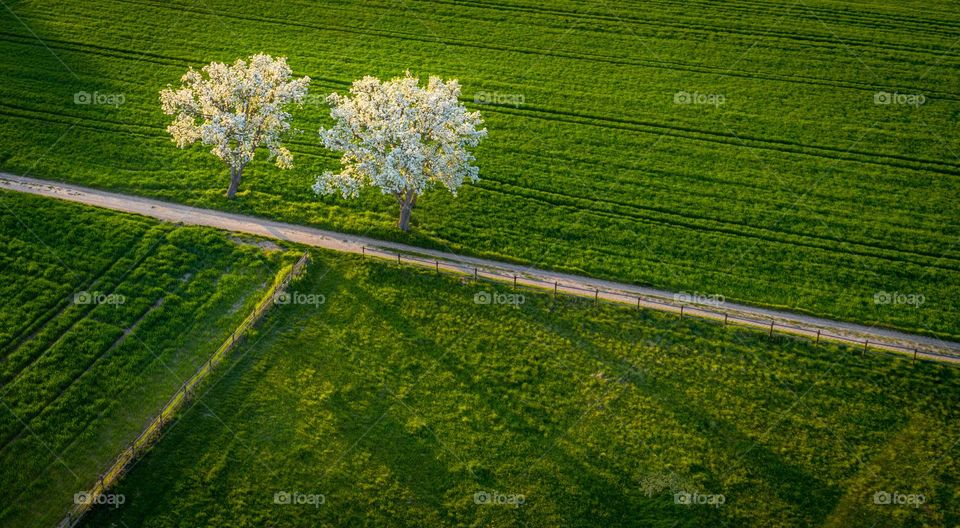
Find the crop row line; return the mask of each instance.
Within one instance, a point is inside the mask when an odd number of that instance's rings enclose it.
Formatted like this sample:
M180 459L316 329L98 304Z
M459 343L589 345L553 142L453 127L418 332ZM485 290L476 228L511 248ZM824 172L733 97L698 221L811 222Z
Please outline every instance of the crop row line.
M805 18L794 13L795 5L770 3L757 1L739 5L735 2L725 2L721 5L701 1L679 2L667 0L653 0L633 5L650 12L651 6L659 6L667 9L667 13L678 10L695 20L708 22L721 20L726 21L738 21L743 19L741 13L778 19L787 17L802 18L818 24L822 19L855 29L905 30L918 31L927 35L941 37L956 37L960 31L960 22L933 18L921 18L890 13L855 11L833 8L821 8L815 5L803 4L804 12L811 14ZM557 16L566 17L594 18L614 22L619 20L644 22L646 20L629 14L637 10L618 11L613 14L554 8ZM475 0L464 0L465 4L489 5L493 9L503 6L522 9L538 9L540 4L525 4L515 3L492 4ZM710 10L717 18L705 19L690 15L698 9ZM438 3L456 4L447 0L432 0ZM762 7L763 3L773 9ZM941 28L941 32L934 29Z
M579 57L560 55L555 51L543 51L545 55L622 65L629 65L728 77L825 87L871 92L886 91L893 91L901 93L922 93L930 97L943 100L960 101L960 94L924 88L897 86L889 86L851 81L845 81L800 75L791 75L754 71L743 71L664 61L621 58L614 58L598 55ZM199 64L202 59L169 56L147 53L141 55L134 51L75 42L52 39L45 39L45 43L54 49L135 62L145 62L174 67ZM26 36L0 32L0 40L33 47L42 46L36 40ZM319 76L309 75L314 81L322 80L336 87L349 87L351 82ZM505 48L499 51L509 51Z
M945 100L960 101L960 94L932 89L902 86L883 85L854 81L847 81L802 75L791 75L768 72L737 70L659 60L618 57L596 54L578 54L553 50L542 50L497 46L458 41L450 41L443 44L525 54L551 56L584 61L634 66L739 78L845 89L871 92L884 91L893 91L901 93L922 93L930 97ZM50 48L78 53L82 53L135 62L144 62L178 67L202 63L202 59L162 55L150 52L142 53L136 51L45 37L44 42ZM27 35L0 32L0 40L39 48L42 44ZM417 40L434 44L438 41L411 37L391 37L404 40ZM362 34L364 32L333 28L329 30ZM326 79L342 86L349 86L349 82Z
M797 143L785 140L767 139L746 135L700 130L686 127L575 113L528 106L520 108L514 108L501 105L489 105L486 111L518 115L525 115L542 120L594 126L600 128L617 129L654 135L674 137L730 146L814 157L820 159L845 161L887 167L894 167L920 171L925 171L954 176L960 175L960 166L948 162L911 158L906 156L849 150L826 146Z
M5 358L16 351L25 342L32 340L45 328L47 323L61 316L72 304L76 291L73 291L56 303L45 313L39 315L18 330L14 335L4 346L0 353L0 357ZM84 282L80 285L78 291L94 291L107 276L112 271L124 260L124 255L119 255L114 259L108 262L101 269L96 271Z
M912 29L928 29L934 26L938 26L954 32L960 31L960 23L940 18L922 18L891 13L855 11L839 7L823 8L807 3L803 3L805 10L816 15L818 13L823 16L816 18L824 19L834 22L845 20L860 22L881 21L887 25L869 25L861 27L895 29L901 29L908 26ZM722 4L724 10L736 11L744 13L765 15L782 16L789 14L790 5L760 0L752 0L748 2L741 2L729 1ZM694 7L717 9L718 4L700 0L693 0L688 2L654 1L643 5L663 5L680 7L688 10ZM945 35L950 36L948 31ZM769 9L762 7L766 5Z
M658 212L671 212L665 208L633 202L593 198L600 193L616 194L622 199L628 189L650 196L662 192L671 195L689 188L685 182L695 181L698 189L697 196L703 202L722 202L744 198L776 208L787 208L795 206L797 196L805 192L808 197L817 201L817 207L810 207L810 201L804 204L806 209L832 221L850 220L859 226L865 212L847 207L858 196L854 193L845 194L858 188L832 189L828 192L817 192L817 187L802 186L793 191L781 181L779 186L768 185L749 177L717 177L707 172L694 172L674 166L664 168L644 166L640 168L635 162L608 158L601 153L596 155L583 153L579 156L564 152L551 151L549 157L554 166L574 167L581 166L592 171L601 166L610 179L603 182L606 186L596 186L590 197L606 203ZM940 208L931 208L909 212L910 222L903 224L892 214L885 211L887 225L899 228L920 228L942 231L945 226L954 227L956 220ZM503 145L497 149L500 154L514 156L521 160L529 160L531 153L509 145ZM747 226L752 224L703 215L694 209L688 216L694 219L702 218L707 220ZM528 188L536 191L583 198L583 195L569 194L547 188L521 186L519 188ZM494 178L486 172L481 181L511 184L510 180ZM888 187L871 182L874 186L869 192L888 193ZM641 182L632 176L638 173L650 178ZM819 178L818 182L829 186L829 182ZM782 197L784 192L790 192L789 198ZM869 245L873 242L857 241Z
M331 31L358 35L366 37L375 36L433 44L539 56L548 56L593 62L651 67L682 71L749 78L761 78L762 73L754 72L738 72L730 69L716 68L658 60L644 60L590 53L562 51L555 49L543 49L501 46L464 39L456 39L448 37L443 39L426 37L418 34L392 31L363 29L343 26L326 26L286 20L263 17L259 18L242 16L232 13L221 13L217 18L230 18L245 22L260 22L287 27L292 26L321 31ZM886 90L893 90L905 92L920 92L946 99L960 100L960 94L944 93L905 87L884 86L872 84L859 83L869 91ZM148 8L184 11L207 17L211 16L211 12L184 6L146 4L132 0L115 0ZM790 81L790 76L777 75L770 80Z
M790 245L843 253L898 262L911 263L919 266L934 267L951 271L960 271L960 256L928 252L854 241L842 238L799 233L713 219L701 216L682 215L669 211L626 204L594 198L578 197L556 192L549 192L515 185L486 177L480 185L495 193L519 197L555 206L563 206L604 215L613 218L626 218L656 224L717 233ZM911 255L930 258L934 263L905 258ZM956 267L939 264L940 259L956 262ZM608 204L609 208L600 209L590 204ZM822 244L814 241L835 242L839 245ZM655 211L658 215L645 214L640 211ZM494 182L499 189L483 184ZM781 237L771 236L771 233L785 235ZM904 256L884 254L880 252L888 252Z
M47 346L40 349L38 355L31 358L15 372L5 372L0 379L0 387L6 390L15 383L19 376L39 361L63 339L78 324L90 315L97 305L92 303L83 305L86 309L79 312L74 320L70 321L67 326L52 339ZM136 258L129 269L124 272L111 287L110 294L115 293L117 288L121 285L126 277L140 268L162 242L166 240L166 229L161 229L156 240L145 239L143 243L153 242L151 246L146 249L143 254ZM9 359L9 355L5 360Z
M32 121L38 121L55 125L70 126L79 129L95 131L113 134L123 134L134 137L161 141L165 144L169 142L169 136L163 127L144 124L129 123L85 116L60 113L39 109L30 109L0 102L0 115ZM285 142L289 145L298 145L310 150L300 150L290 149L295 153L306 156L334 158L336 156L320 148L318 144L307 141L301 141L291 138Z
M951 162L899 155L838 148L830 146L800 143L783 139L765 138L728 132L719 132L641 120L604 116L525 105L519 109L503 105L488 105L487 110L521 117L528 116L532 118L612 129L618 129L661 136L668 136L732 146L739 148L752 148L815 157L820 159L839 160L889 167L896 167L919 171L926 171L949 175L960 175L960 166ZM71 118L145 129L162 136L161 129L145 125L132 125L100 119L94 120L85 117L71 116ZM0 106L25 112L59 116L64 115L33 109L29 109L8 104L0 104ZM34 118L28 115L23 117Z
M137 329L146 317L163 303L162 297L145 310L130 327L122 330L120 335L101 353L96 355L85 365L80 373L74 376L65 384L47 397L35 411L26 416L17 416L18 420L22 425L19 430L13 431L7 438L0 442L0 453L29 430L29 424L53 405L68 391L87 376L95 366L110 356L126 339L132 333Z
M44 312L38 314L16 330L2 348L0 352L0 357L5 358L16 351L23 343L31 340L37 336L49 322L61 316L73 303L76 291L71 291L66 295L58 300L54 299ZM80 291L91 291L96 289L99 282L123 257L118 255L117 258L109 261L100 269L95 272L78 286Z
M186 380L143 430L98 477L96 482L84 496L88 500L72 506L57 528L71 528L77 525L83 516L96 504L99 497L116 484L133 462L149 448L159 437L164 427L170 423L176 414L193 396L199 384L204 381L225 358L227 354L260 320L285 291L290 282L301 274L309 259L309 253L304 253L295 264L286 267L279 272L274 282L252 311L194 374Z
M850 37L846 37L841 41L835 36L827 34L818 35L793 33L766 28L759 32L707 24L677 24L664 21L625 16L613 16L504 4L492 4L475 1L464 1L452 2L444 0L429 0L433 3L457 6L461 8L465 5L482 9L493 9L591 20L611 23L616 25L630 23L634 26L652 28L650 34L659 35L657 28L669 28L677 31L710 35L736 35L741 37L785 40L816 44L825 47L837 49L852 46L872 50L888 50L919 54L930 54L955 57L959 54L949 49L936 50L887 42L882 44L874 41ZM530 19L524 19L524 23L529 24Z

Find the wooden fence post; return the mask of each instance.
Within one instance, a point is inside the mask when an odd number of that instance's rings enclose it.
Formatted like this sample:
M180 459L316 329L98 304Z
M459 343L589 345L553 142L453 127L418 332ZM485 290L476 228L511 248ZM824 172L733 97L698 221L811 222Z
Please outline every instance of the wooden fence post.
M724 326L727 326L728 322L728 315L730 314L725 313L724 316Z
M770 329L770 333L769 334L771 338L773 335L774 326L775 322L773 321L771 321Z
M398 266L399 265L401 265L401 256L398 252L397 257Z
M517 287L517 276L518 275L514 274L513 279L513 286L515 290Z
M439 262L438 260L435 261L436 267L436 273L438 274L440 273Z
M680 313L679 311L679 316L682 320L683 316L685 305L683 305L681 303Z
M556 298L558 291L558 282L555 281L554 295L554 299Z
M365 246L362 246L362 258L365 258Z
M820 339L821 335L821 331L819 328L817 331L816 344L819 344Z
M475 282L478 281L478 269L476 266L474 269L475 273L474 274L474 278Z
M599 289L596 289L595 292L595 306L598 305L599 299Z
M865 340L864 347L862 351L861 357L865 357L865 353L869 344L869 340Z

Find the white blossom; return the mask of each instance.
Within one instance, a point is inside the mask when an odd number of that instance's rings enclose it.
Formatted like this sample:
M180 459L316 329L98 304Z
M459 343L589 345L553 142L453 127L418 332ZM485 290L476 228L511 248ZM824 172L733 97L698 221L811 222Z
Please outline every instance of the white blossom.
M436 185L442 185L455 195L465 180L476 182L479 178L475 160L469 149L477 146L488 130L479 128L483 122L479 112L470 112L459 102L460 86L457 80L444 81L432 76L425 88L420 86L419 79L406 72L405 76L385 82L370 76L354 82L349 97L331 93L327 98L335 124L331 128L319 130L322 141L327 148L342 153L340 173L327 172L317 178L313 191L319 194L339 193L345 198L356 197L363 186L371 185L396 198L401 206L400 228L407 229L409 215L417 196Z
M198 71L191 69L181 77L182 86L178 88L169 87L159 92L163 113L176 116L167 129L179 148L184 148L199 140L211 148L211 152L231 168L231 186L227 196L234 197L243 169L254 157L256 149L262 146L267 147L278 168L287 169L292 167L292 157L290 151L281 145L281 136L290 129L290 114L283 108L290 103L301 104L308 91L309 76L291 80L292 73L284 57L275 58L264 54L256 54L247 60L239 59L230 65L213 61Z

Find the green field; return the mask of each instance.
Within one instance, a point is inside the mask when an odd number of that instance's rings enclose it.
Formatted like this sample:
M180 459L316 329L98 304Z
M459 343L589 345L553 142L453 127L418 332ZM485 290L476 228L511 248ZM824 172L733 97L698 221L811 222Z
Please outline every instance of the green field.
M956 1L861 3L815 0L798 3L774 0L609 2L369 1L282 2L10 1L1 10L0 169L174 200L662 287L955 338L960 337L960 180L959 139L960 12ZM396 204L372 190L353 202L311 195L314 176L337 165L335 157L320 148L316 130L328 120L322 96L368 74L391 78L408 69L418 74L460 78L468 106L482 111L491 134L477 152L482 182L464 189L457 200L437 192L419 200L410 236L395 230ZM188 68L262 52L287 56L297 75L311 75L313 96L293 124L304 131L289 140L298 168L280 173L262 157L248 168L236 203L226 203L227 171L202 147L179 152L166 134L157 94ZM123 95L123 105L73 104L80 91ZM922 306L875 304L879 291L924 296ZM925 96L923 105L875 104L879 92ZM679 92L723 97L723 105L675 103ZM485 92L503 104L475 104Z
M73 504L73 495L91 487L99 474L141 430L162 405L244 318L281 265L282 252L266 253L257 246L239 244L212 230L171 225L35 197L0 192L0 278L3 300L0 317L0 527L54 526Z
M953 526L960 522L960 464L955 443L960 433L960 371L949 367L825 346L641 310L525 291L520 306L475 304L474 295L481 291L510 294L504 285L476 284L353 257L314 253L308 273L288 291L326 297L324 305L287 305L273 309L259 329L205 387L192 406L114 491L127 497L121 509L100 508L83 526L197 527L434 526L837 526ZM922 507L873 504L874 494L883 491L925 496ZM675 492L725 496L720 506L675 504ZM476 504L474 496L483 491L509 504ZM277 493L299 494L301 504L276 504Z

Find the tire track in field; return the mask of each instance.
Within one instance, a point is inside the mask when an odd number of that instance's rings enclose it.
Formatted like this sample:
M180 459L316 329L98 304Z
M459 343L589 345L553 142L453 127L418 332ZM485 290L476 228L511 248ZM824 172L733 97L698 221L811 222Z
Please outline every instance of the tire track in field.
M795 196L806 189L791 190L787 186L773 187L759 183L754 179L735 177L728 179L714 177L706 172L691 172L680 170L667 170L660 167L640 166L622 161L615 161L601 155L593 158L586 156L577 157L554 151L548 156L553 165L567 167L583 166L591 177L596 177L590 170L602 165L612 179L603 183L613 182L617 187L603 187L588 192L596 193L598 189L607 194L623 195L624 189L630 189L638 193L644 193L653 189L656 193L670 196L687 192L690 183L677 183L681 180L697 185L698 196L719 201L734 199L749 199L762 202L765 206L790 207L795 206ZM855 223L862 223L863 212L836 205L848 206L857 196L835 193L818 193L811 191L807 198L817 199L817 207L811 207L808 200L804 206L824 219L849 221ZM911 212L911 216L919 216L926 224L904 223L888 216L885 222L901 229L920 228L924 230L940 230L945 223L957 227L957 219L939 206L933 206ZM505 146L497 148L499 153L518 158L512 166L508 160L503 161L509 167L519 167L535 153ZM655 177L640 184L635 178L623 178L621 174L636 174ZM888 187L860 187L859 191L884 193L889 191ZM523 184L517 187L549 192L555 191ZM486 173L482 180L502 181L513 184L509 180L493 178ZM777 198L784 189L793 197L788 200ZM722 218L703 216L710 220L727 221ZM613 202L630 206L638 204L631 202ZM698 218L699 213L695 212L686 216ZM699 204L691 204L691 208L698 208ZM584 195L566 194L575 197Z
M107 119L100 116L94 117L72 114L60 113L43 109L33 109L0 102L0 115L63 126L72 126L76 128L112 134L124 134L145 139L161 140L165 143L169 143L169 136L163 125L152 125ZM291 137L285 141L290 145L297 145L307 148L319 148L319 142L312 143ZM298 151L303 155L317 155L317 153ZM335 159L335 154L328 156Z
M11 107L0 102L0 116L5 116L22 119L28 121L37 121L53 125L74 127L75 129L101 132L109 134L122 134L146 140L160 141L164 143L169 143L169 136L165 131L163 127L128 123L115 122L115 121L63 114L41 110L33 110L16 112L4 111L3 107ZM286 140L286 144L292 146L300 146L310 150L301 150L290 148L291 152L300 156L317 158L324 157L331 159L337 159L336 155L317 150L317 144L291 139ZM99 126L87 123L108 123L116 126L112 127Z
M521 186L487 176L478 182L478 186L494 192L549 204L554 206L567 207L582 211L604 213L609 217L635 220L663 225L680 227L697 231L708 231L730 235L834 252L840 251L857 255L913 264L928 267L937 267L952 271L960 271L960 255L925 251L917 249L906 250L899 247L864 241L854 241L844 238L781 230L755 226L743 223L712 218L695 214L679 213L660 208L639 205L594 197L586 197ZM932 264L909 258L896 258L883 252L908 256L926 257L935 261L946 260L953 262L955 266ZM592 203L606 204L610 208L602 209L591 207ZM484 184L493 182L497 188ZM775 237L777 233L787 238ZM821 242L833 242L835 245L826 244Z
M0 346L0 361L20 346L24 341L28 341L36 336L46 323L60 316L70 305L70 301L77 291L89 290L99 277L106 273L121 257L107 262L106 265L82 278L83 282L71 288L67 295L57 298L53 298L50 303L42 308L42 312L35 314L21 325L16 328L9 339Z
M880 91L892 91L900 93L922 93L940 100L960 101L960 94L928 88L886 85L825 78L795 74L791 75L767 72L726 69L708 66L651 59L638 59L586 53L579 54L554 50L540 50L532 48L514 48L466 42L381 34L373 34L399 40L414 40L434 44L439 42L445 45L483 49L500 52L554 57L574 60L712 75L756 80L865 91L872 93ZM208 61L198 58L177 57L149 54L142 56L134 51L91 44L47 38L45 42L50 48L78 53L84 53L117 59L151 63L174 67L204 64ZM36 40L22 35L0 32L0 40L32 47L42 47ZM315 26L305 26L320 31L333 31L369 36L367 33L343 28ZM340 86L349 86L351 82L311 76L313 80L322 79ZM260 20L274 24L283 24L275 21Z
M101 353L95 356L85 365L78 375L74 376L61 388L49 397L42 403L40 408L26 417L15 415L22 423L22 427L4 440L0 440L0 455L10 445L22 436L29 428L29 424L47 410L72 387L76 386L79 381L87 376L98 363L107 358L120 346L125 342L128 336L134 332L149 315L163 304L165 298L161 297L144 311L130 326L124 329L119 337Z
M122 260L124 256L120 256L107 263L100 271L95 273L85 282L81 284L66 296L55 303L43 313L38 315L19 329L16 335L4 344L0 357L2 362L8 356L16 351L24 342L28 342L37 336L49 322L61 316L69 307L73 305L72 300L78 291L89 291L95 288L99 281L118 263Z
M856 29L868 29L891 30L901 32L908 28L912 34L920 33L933 37L954 39L960 36L960 23L953 23L949 21L900 16L894 16L886 18L883 14L862 12L856 13L822 9L803 3L803 11L811 13L816 17L818 13L825 19L835 22L847 21L846 26ZM428 0L432 3L459 6L465 5L479 9L511 10L572 18L580 18L620 24L629 22L641 25L655 19L647 19L629 15L622 11L612 15L598 12L590 12L563 10L558 8L542 8L537 5L523 4L496 4L475 0L465 0L457 2L446 0ZM762 16L773 18L798 15L791 6L778 4L776 10L752 9L726 2L722 4L697 2L673 2L655 1L644 3L643 9L649 9L650 5L659 5L686 13L693 12L696 5L703 12L710 13L714 20L742 21L741 17L732 13L749 13L754 16ZM806 22L819 23L818 18L802 17ZM702 17L690 16L692 20L703 21ZM720 27L707 23L707 27L716 28Z
M384 30L374 30L344 26L328 26L264 17L260 18L229 13L224 13L217 17L239 20L244 22L263 23L287 27L291 26L320 31L331 31L359 35L364 37L375 36L426 43L511 53L516 53L539 56L548 56L593 62L656 68L754 79L763 78L762 75L769 75L771 80L780 80L787 82L794 77L771 74L706 67L697 65L655 60L645 60L588 53L563 52L555 49L547 50L528 48L501 46L448 37L444 39L425 37L418 34ZM960 94L900 86L883 86L861 82L860 86L866 86L869 91L887 90L907 93L912 92L921 92L942 99L960 100ZM190 12L199 16L210 17L210 12L181 6L146 4L132 0L113 0L116 2L129 3L140 7ZM843 88L847 86L833 84L825 85ZM829 84L835 81L822 79ZM803 75L795 77L803 80Z
M960 259L932 253L912 253L933 259L934 263L881 253L885 251L895 254L901 254L906 252L897 250L822 236L798 235L770 229L753 227L748 230L737 230L726 225L740 226L728 222L710 221L710 225L688 221L684 216L676 213L663 213L662 217L671 217L668 220L639 212L622 212L584 207L578 202L587 202L591 200L563 195L560 200L555 199L561 196L556 193L532 192L519 192L510 189L509 184L498 187L479 185L491 193L509 196L519 196L528 200L552 206L567 207L616 220L628 220L686 229L698 232L712 232L732 238L743 238L791 246L815 249L837 254L846 254L898 263L902 263L960 273ZM848 247L816 243L820 240L835 241ZM952 261L955 265L940 264L944 260ZM779 233L795 239L774 236Z
M900 14L849 10L840 8L823 8L805 3L804 10L824 19L834 21L846 20L855 23L864 23L858 27L871 28L879 27L900 30L906 29L928 31L933 27L939 27L945 30L938 34L949 37L955 37L960 30L960 21L943 20L934 18L923 18ZM725 10L764 15L779 16L788 15L785 4L754 0L748 3L730 1L724 2L723 6ZM652 1L651 4L677 7L682 6L688 8L695 6L705 10L717 9L717 4L698 0L683 3L664 1ZM870 22L884 24L879 26ZM762 6L767 6L766 11Z
M31 357L27 363L14 372L4 372L0 377L0 389L4 389L4 395L9 387L15 384L21 375L36 364L62 341L76 325L89 317L97 305L91 303L86 311L80 313L76 319L50 340L48 344L37 351L38 355ZM124 279L139 269L146 259L152 256L161 243L166 241L166 237L170 230L165 227L158 230L158 237L142 256L134 262L126 273L117 279L116 283L111 289L111 295L122 284ZM146 243L151 241L143 241Z
M637 132L660 136L668 136L713 143L808 156L829 160L841 160L886 167L894 167L920 171L934 172L952 176L960 176L960 165L944 161L910 157L901 155L852 150L820 145L798 143L786 140L761 138L754 136L704 130L675 125L670 125L653 122L586 114L550 109L528 105L518 108L502 105L486 105L484 110L519 116L527 115L539 119Z
M67 296L54 304L44 313L39 315L20 328L16 335L6 342L0 350L0 362L4 361L6 357L18 350L20 346L36 337L50 321L57 318L72 305L71 301L77 292L93 290L105 276L113 270L120 261L124 259L126 255L120 255L106 263L99 271L95 271L87 278L85 282L80 284ZM144 222L145 234L149 233L149 227Z
M913 54L958 57L960 53L952 51L948 48L932 49L887 42L881 43L849 36L840 41L832 35L821 35L793 33L764 28L761 33L744 29L703 24L677 24L655 19L643 19L627 16L621 17L559 10L555 9L501 4L490 4L483 2L465 0L456 2L451 2L444 0L429 0L433 3L461 7L465 6L489 10L502 10L541 15L545 17L565 17L598 21L616 24L624 24L629 22L635 26L653 28L650 35L659 35L655 28L668 28L681 33L701 34L706 36L715 35L733 35L754 40L758 38L801 42L834 49L842 49L846 46L872 50L894 51Z

